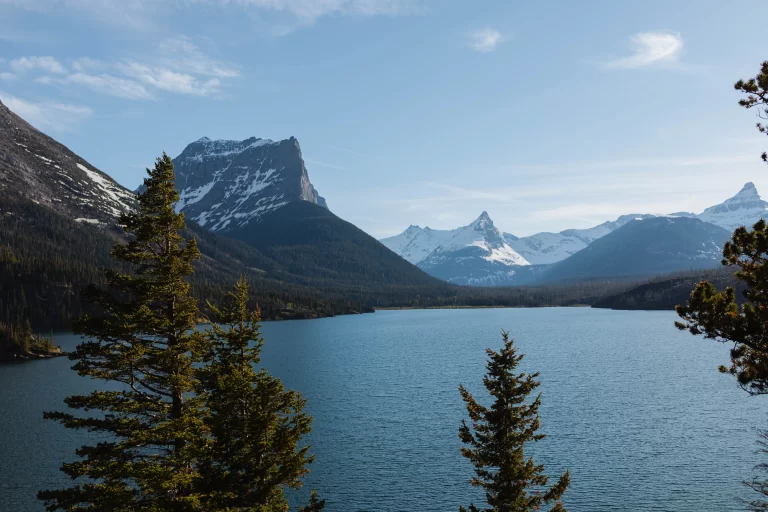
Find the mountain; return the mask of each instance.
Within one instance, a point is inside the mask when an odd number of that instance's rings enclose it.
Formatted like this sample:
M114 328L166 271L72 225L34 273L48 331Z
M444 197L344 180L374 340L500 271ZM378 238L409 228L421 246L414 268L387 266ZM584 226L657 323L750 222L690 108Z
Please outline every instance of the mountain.
M653 215L643 214L622 215L617 220L606 222L592 228L580 229L568 229L558 233L544 232L525 237L519 237L505 232L503 237L514 250L532 264L540 265L556 263L565 259L586 247L595 240L636 219L644 219L653 217Z
M325 199L319 196L309 179L298 142L294 137L277 142L253 137L242 141L226 140L213 140L203 137L187 146L174 161L177 183L181 198L176 207L177 211L183 211L186 216L213 231L226 232L242 228L266 214L295 201L305 201L328 208Z
M116 216L132 207L134 195L61 144L40 132L12 112L0 101L0 199L15 193L22 193L24 197L36 204L45 206L80 223L111 223Z
M748 181L737 194L720 204L708 208L696 217L702 220L719 226L730 231L740 226L750 227L761 218L768 218L768 203L762 199L753 183Z
M368 289L372 296L378 294L382 287L410 289L415 286L441 287L445 285L389 251L382 244L358 228L333 214L310 182L298 141L294 138L277 142L254 138L238 141L213 141L203 138L187 146L174 161L181 198L176 208L208 229L246 243L280 263L280 267L293 275L303 284L325 287L351 286Z
M36 328L68 328L72 319L82 313L80 295L83 288L89 283L103 283L103 269L117 265L109 256L112 244L126 236L116 224L116 215L135 207L135 196L108 176L61 144L37 130L0 103L0 322L14 324L29 319ZM196 238L202 255L191 281L193 293L204 304L204 299L218 300L241 274L246 274L254 289L253 299L258 301L266 318L323 316L369 310L370 295L360 290L322 289L308 284L306 278L292 274L277 262L251 246L207 230L189 220L183 236ZM400 259L397 264L410 266Z
M428 227L411 226L402 234L381 240L385 246L433 276L456 284L482 286L496 286L518 284L528 281L526 276L531 275L530 263L509 245L503 235L494 225L487 212L483 213L469 225L452 230L434 230Z
M697 269L716 267L720 265L722 248L731 233L722 228L694 218L678 217L656 217L630 221L623 226L592 242L589 246L566 259L550 266L537 278L537 283L572 282L588 279L620 278L624 279Z
M530 284L544 280L551 282L547 275L555 275L554 270L545 272L544 268L572 258L595 242L636 220L648 220L656 218L683 218L696 219L732 232L738 225L750 227L759 219L768 216L768 202L762 200L754 184L750 182L744 185L740 192L720 204L708 208L702 213L679 212L667 215L641 214L629 214L588 229L568 229L557 233L543 232L521 238L509 233L502 233L499 241L496 228L486 232L470 229L474 224L453 230L436 230L411 226L399 235L381 240L391 250L435 276L453 283L471 285L493 285ZM659 265L659 272L668 273L677 270L680 263L669 262L669 266ZM604 276L601 269L595 268L593 277ZM508 257L491 257L491 250ZM630 265L622 273L633 272L634 266ZM667 226L662 221L649 224L655 226ZM682 253L687 254L687 249L682 249Z

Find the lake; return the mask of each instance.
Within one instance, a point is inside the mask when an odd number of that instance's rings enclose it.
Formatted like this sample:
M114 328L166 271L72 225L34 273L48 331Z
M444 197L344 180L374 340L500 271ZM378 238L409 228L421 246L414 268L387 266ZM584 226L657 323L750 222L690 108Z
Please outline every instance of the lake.
M265 342L263 365L308 399L315 427L309 439L317 459L304 488L316 488L328 502L326 511L453 511L483 497L468 484L472 468L459 452L458 428L465 413L457 388L460 383L481 397L486 347L500 348L502 328L510 331L525 356L523 370L540 371L542 432L548 436L530 451L554 479L568 468L573 481L563 500L569 512L662 511L733 511L746 509L738 500L756 497L739 482L755 476L754 466L768 458L757 454L758 429L768 427L768 397L749 397L731 377L717 373L717 366L728 362L728 347L675 330L673 312L626 312L577 308L503 309L381 311L373 314L306 321L267 322L263 327ZM83 443L82 434L42 420L42 411L61 409L64 395L89 391L95 384L70 370L71 361L60 359L0 365L0 511L43 511L34 496L38 489L64 485L68 482L57 470L62 462L74 459L73 450ZM70 350L79 338L61 333L55 341Z

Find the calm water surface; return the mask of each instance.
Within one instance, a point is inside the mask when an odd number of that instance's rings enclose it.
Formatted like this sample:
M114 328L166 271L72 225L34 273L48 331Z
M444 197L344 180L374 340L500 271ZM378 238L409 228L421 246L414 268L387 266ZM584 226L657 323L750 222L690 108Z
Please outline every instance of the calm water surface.
M738 388L732 378L718 374L715 367L728 361L728 347L677 332L671 312L622 312L575 308L567 309L532 309L384 311L369 315L265 324L264 366L307 397L315 422L310 440L317 458L305 487L317 489L328 501L328 512L371 511L453 511L479 496L468 484L472 468L460 455L457 430L465 411L456 388L461 383L481 395L486 346L501 347L500 329L509 329L525 354L524 370L541 372L543 398L541 430L549 436L532 450L551 476L570 469L573 483L564 500L569 512L648 511L733 511L746 509L738 500L751 495L739 482L754 475L753 466L763 460L756 452L757 429L768 427L768 397L751 398ZM94 382L77 377L66 358L0 366L0 511L42 511L34 497L35 491L67 484L57 469L83 441L81 435L42 420L42 411L61 408L64 395L89 391ZM58 335L57 342L69 350L79 341L75 336Z

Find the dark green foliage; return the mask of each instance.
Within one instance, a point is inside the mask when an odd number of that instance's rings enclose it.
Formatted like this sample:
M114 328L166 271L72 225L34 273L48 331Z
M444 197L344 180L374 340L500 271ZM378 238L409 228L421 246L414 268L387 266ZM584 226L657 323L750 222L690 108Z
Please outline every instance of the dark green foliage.
M538 410L540 406L540 393L531 401L529 397L539 385L537 373L529 375L517 372L517 368L524 356L518 355L513 340L503 331L504 346L500 352L487 349L489 359L483 383L493 400L491 407L481 406L463 386L459 387L462 398L466 404L470 425L464 420L459 431L459 437L466 447L462 448L462 455L472 462L476 475L470 483L485 490L488 508L480 509L473 505L467 509L460 507L460 512L531 512L541 510L542 506L552 504L551 511L565 511L559 500L571 482L569 472L564 473L555 485L547 489L548 477L543 473L544 467L535 463L532 457L526 458L524 451L525 444L543 439L545 435L537 434L540 424Z
M675 323L679 329L724 343L732 343L730 366L721 366L719 371L734 375L741 387L751 395L768 394L768 226L762 218L750 230L743 226L736 229L723 250L723 265L738 269L735 274L736 278L743 283L743 294L745 301L739 306L734 287L728 287L719 292L710 281L701 281L692 293L685 306L677 306L677 312L683 321ZM768 119L768 61L765 61L757 76L748 80L739 80L734 88L748 95L738 103L746 109L756 108L759 119ZM764 497L768 497L768 483L755 479L744 483ZM768 510L768 501L761 499L747 502L753 511ZM768 135L768 128L758 121L757 128L761 133ZM766 453L766 433L761 438L762 453ZM768 471L768 464L762 464L756 468L761 471ZM768 155L764 152L761 159L768 163Z
M734 85L735 89L746 94L746 98L739 99L739 105L747 109L756 108L759 119L768 119L768 61L761 63L761 69L756 77L746 80L740 80ZM760 133L768 135L768 126L758 122L756 126ZM762 157L763 161L768 162L768 153L763 152Z
M734 344L731 354L731 363L729 367L721 366L721 371L735 375L741 387L751 394L768 394L768 267L766 263L768 256L768 227L762 218L749 231L744 227L736 228L732 238L723 249L723 264L738 268L734 276L745 284L744 296L746 300L739 308L734 288L729 287L720 293L709 281L702 281L692 293L686 305L677 307L678 314L684 320L676 323L678 328L719 341Z
M448 288L447 284L429 276L388 249L378 241L350 223L339 218L327 209L306 201L294 201L263 217L259 223L226 233L230 237L246 242L276 261L289 273L307 278L307 283L317 286L362 285L370 289L374 286L395 286L414 289L418 287Z
M48 337L33 334L30 323L27 321L24 326L18 324L14 325L10 325L0 322L0 361L10 361L53 356L58 355L65 355L56 346L52 335Z
M284 487L298 488L314 457L308 454L309 446L299 447L300 439L310 432L311 417L302 411L306 402L295 390L285 391L281 382L263 369L258 369L263 342L260 330L260 312L248 308L248 284L243 276L232 291L226 296L222 309L210 305L213 317L222 324L214 323L206 333L212 350L203 378L207 407L211 408L208 423L211 439L200 471L205 477L204 487L207 496L204 507L210 510L232 510L256 512L283 512L289 508L283 492ZM314 496L307 510L320 511L325 503Z
M98 415L75 416L68 413L46 413L46 418L61 421L67 428L84 429L102 434L104 442L77 450L81 461L65 464L61 470L73 479L88 479L67 489L39 492L39 498L45 502L47 510L152 511L197 509L200 500L193 487L198 477L194 461L199 457L206 431L202 401L196 393L201 389L195 368L207 353L205 337L194 330L198 309L187 281L193 271L192 264L200 255L195 240L184 240L180 233L184 225L183 215L174 213L173 204L180 198L173 185L173 164L164 154L145 180L146 192L139 197L140 208L138 213L121 216L121 223L130 237L129 242L114 245L112 256L129 267L133 272L106 271L107 289L92 287L86 297L98 307L99 314L82 317L75 330L87 337L71 356L80 375L112 383L112 390L99 390L85 396L70 396L64 401L70 408L85 411L101 411Z
M656 277L613 295L606 296L594 303L591 307L621 310L675 310L677 305L685 302L690 296L691 292L700 281L706 280L720 287L733 286L737 292L737 302L741 297L740 293L744 290L745 286L734 277L732 269L722 268Z
M366 312L378 307L493 307L550 306L592 303L603 296L625 290L629 283L593 281L566 286L499 288L458 287L426 277L430 283L417 282L425 276L420 270L416 281L408 277L415 268L374 240L377 250L397 259L397 268L405 267L403 281L374 284L360 273L346 275L339 269L337 279L292 274L276 263L282 258L290 259L290 249L277 246L274 259L254 247L206 230L188 220L183 235L187 239L196 238L202 255L190 280L193 294L203 306L205 298L217 304L223 297L223 291L243 273L253 286L250 299L260 304L263 319L309 318ZM111 260L109 254L113 242L126 240L125 232L117 228L102 228L75 222L46 207L17 196L0 195L0 320L13 325L29 319L35 329L70 329L73 319L88 311L83 307L82 292L88 283L105 284L104 268L125 272L127 264ZM298 251L309 259L308 247ZM291 269L300 272L301 264Z

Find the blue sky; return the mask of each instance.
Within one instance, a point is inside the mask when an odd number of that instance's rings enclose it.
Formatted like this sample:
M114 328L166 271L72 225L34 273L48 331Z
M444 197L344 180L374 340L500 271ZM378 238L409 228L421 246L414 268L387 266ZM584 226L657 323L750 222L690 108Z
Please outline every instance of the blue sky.
M768 16L768 2L748 0L736 4L713 0L531 1L477 0L0 0L0 100L130 189L140 184L144 171L163 150L176 157L186 144L201 137L242 139L252 136L275 139L298 137L314 184L335 212L378 238L400 232L411 223L445 229L467 224L486 209L500 229L519 235L594 225L625 213L699 211L734 194L749 180L768 196L768 174L758 158L765 144L754 128L754 114L738 108L734 81L753 76L768 57L763 25Z

